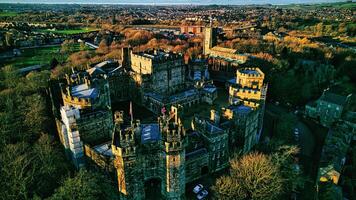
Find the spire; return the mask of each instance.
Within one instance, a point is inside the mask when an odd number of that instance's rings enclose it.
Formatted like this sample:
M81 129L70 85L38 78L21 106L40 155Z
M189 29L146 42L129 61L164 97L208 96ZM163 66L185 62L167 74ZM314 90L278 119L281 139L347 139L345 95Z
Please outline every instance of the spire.
M212 16L210 13L209 21L210 19L209 26L210 27L214 26L213 25Z

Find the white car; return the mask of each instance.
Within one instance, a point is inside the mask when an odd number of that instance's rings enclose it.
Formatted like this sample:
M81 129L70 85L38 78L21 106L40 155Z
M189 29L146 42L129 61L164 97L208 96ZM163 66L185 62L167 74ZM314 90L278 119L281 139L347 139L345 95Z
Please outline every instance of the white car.
M208 191L207 190L203 190L197 195L197 199L200 200L201 200L208 196Z
M299 129L297 128L294 129L294 134L296 141L299 141Z
M197 194L203 190L203 185L201 184L199 184L195 186L193 190L194 193Z

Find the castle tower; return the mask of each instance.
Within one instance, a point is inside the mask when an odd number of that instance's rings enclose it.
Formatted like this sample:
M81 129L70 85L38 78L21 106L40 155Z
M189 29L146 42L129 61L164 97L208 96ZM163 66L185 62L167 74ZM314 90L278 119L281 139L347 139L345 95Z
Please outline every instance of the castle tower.
M265 75L259 68L246 68L237 70L236 75L236 83L229 87L229 104L238 104L242 103L243 105L255 108L259 107L261 103L263 103L266 94L266 87L264 83L264 79Z
M121 112L120 114L115 114L115 131L113 136L112 151L115 156L114 165L117 171L118 183L118 187L120 195L120 199L132 199L137 200L144 199L144 192L143 173L142 169L140 165L139 146L139 139L138 135L139 127L139 122L137 122L130 127L123 130L120 126L123 120L117 118L122 116Z
M164 144L165 160L165 179L166 184L165 193L165 199L181 199L184 197L185 189L185 148L186 142L185 131L183 126L178 115L178 110L181 109L181 106L175 107L172 106L170 113L159 118L159 122L160 130Z

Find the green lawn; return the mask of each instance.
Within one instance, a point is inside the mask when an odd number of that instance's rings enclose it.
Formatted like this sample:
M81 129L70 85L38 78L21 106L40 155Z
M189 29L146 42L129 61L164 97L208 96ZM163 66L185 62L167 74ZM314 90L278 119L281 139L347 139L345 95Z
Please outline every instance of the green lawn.
M0 12L0 17L12 17L18 15L18 13L17 12L13 12L4 11Z
M16 57L14 57L7 59L2 60L0 66L11 65L15 68L22 68L34 65L46 65L48 66L52 58L56 58L59 62L64 62L68 58L68 54L64 54L60 53L61 46L59 44L58 46L44 47L31 48L27 49L22 49L21 51L21 55ZM75 44L75 46L74 51L78 51L80 50L80 46L79 44Z
M42 30L44 29L38 30L37 30L38 32L51 33L67 35L78 34L82 33L86 33L94 31L96 31L99 29L87 27L85 28L72 29L64 30L52 30L48 29Z

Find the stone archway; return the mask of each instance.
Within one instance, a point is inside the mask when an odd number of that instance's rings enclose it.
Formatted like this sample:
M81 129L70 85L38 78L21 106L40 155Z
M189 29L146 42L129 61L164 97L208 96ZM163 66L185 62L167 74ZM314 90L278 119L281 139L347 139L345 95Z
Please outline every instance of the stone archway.
M147 180L146 180L144 184L145 195L145 199L148 200L157 200L164 199L162 193L163 186L162 185L162 180L159 178L151 178Z

